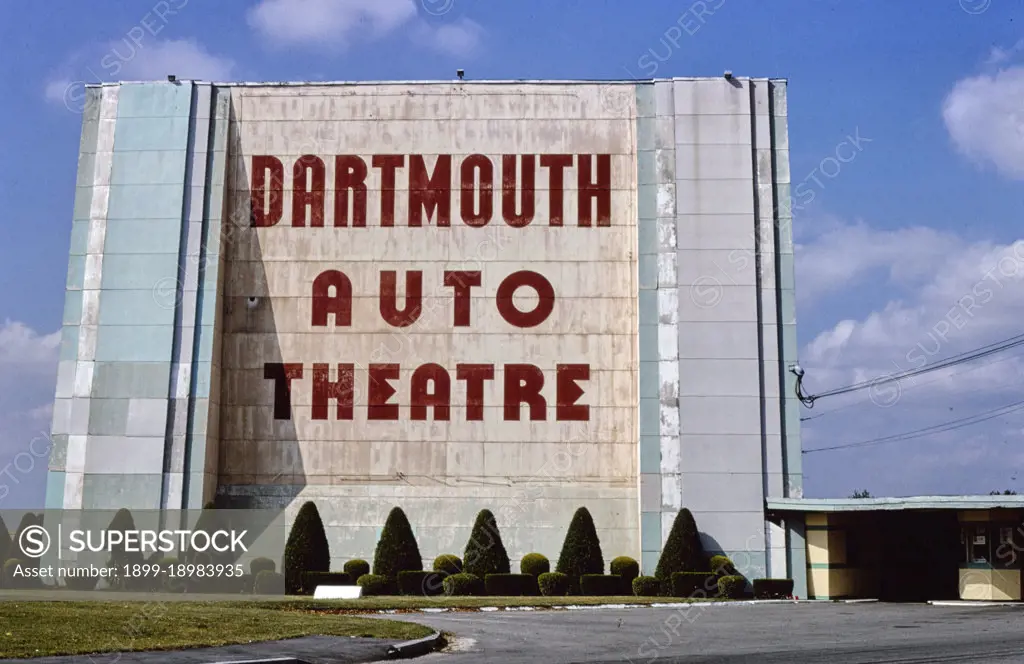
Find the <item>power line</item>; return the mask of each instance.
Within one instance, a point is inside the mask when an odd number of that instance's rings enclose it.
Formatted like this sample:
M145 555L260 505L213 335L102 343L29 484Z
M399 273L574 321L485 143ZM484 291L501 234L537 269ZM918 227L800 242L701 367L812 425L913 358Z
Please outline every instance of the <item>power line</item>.
M869 446L894 442L899 442L954 430L979 423L999 417L1024 409L1024 400L1023 400L970 416L907 432L856 442L804 450L803 454L818 452Z
M1024 334L969 351L958 354L924 367L908 370L830 390L814 395L805 395L802 391L802 376L798 375L797 382L798 398L809 408L813 408L814 403L821 398L840 395L909 378L972 361L1024 345Z
M1022 354L1018 353L1005 357L986 362L955 372L945 377L939 377L923 382L917 383L913 383L905 388L901 388L901 391L936 383L940 381L969 373L976 370L1010 360L1021 359ZM817 414L817 415L801 417L800 420L802 422L815 420L827 415L853 407L865 405L870 402L870 399L862 399ZM993 386L1003 385L1004 386L1011 383L1002 382L994 384Z

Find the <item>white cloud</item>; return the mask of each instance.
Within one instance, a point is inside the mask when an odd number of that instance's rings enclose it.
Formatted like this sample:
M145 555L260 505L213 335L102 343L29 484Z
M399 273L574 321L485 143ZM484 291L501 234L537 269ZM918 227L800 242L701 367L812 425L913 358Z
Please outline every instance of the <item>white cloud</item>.
M164 80L168 74L173 74L181 79L192 79L212 81L226 81L231 79L236 65L232 60L211 54L205 47L193 40L165 40L150 44L143 42L139 48L128 49L124 43L116 42L111 44L111 55L118 59L121 66L117 77L121 80Z
M416 0L263 0L258 5L250 10L248 16L249 24L263 36L281 45L303 44L344 48L355 36L378 37L388 33L415 18L417 14Z
M986 60L986 64L991 65L998 65L1003 64L1010 60L1017 54L1024 51L1024 39L1021 39L1011 46L1007 48L996 46L991 47L989 55Z
M0 486L0 509L12 509L20 507L41 507L46 473L45 447L39 444L50 430L56 373L61 333L42 334L22 322L7 320L0 323L0 471L6 475Z
M807 304L836 289L848 287L860 279L882 271L899 284L911 285L932 274L936 264L960 246L960 239L950 234L923 227L906 228L889 231L878 231L861 222L851 225L845 225L833 220L827 228L810 239L795 245L797 276L797 294L802 304Z
M1002 245L919 228L882 231L860 223L836 227L808 242L799 261L798 291L811 281L831 285L817 296L827 302L827 293L846 303L852 296L875 306L869 314L836 322L808 341L801 350L800 361L806 367L805 390L812 394L863 381L873 381L902 371L932 366L943 359L1021 334L1024 308L1024 240ZM1024 411L971 426L898 443L807 455L804 467L809 476L808 495L845 495L857 488L867 488L877 495L904 495L918 493L979 492L1007 488L1012 462L1004 445L1020 448L1024 442ZM980 413L1020 400L1024 385L1024 351L1023 347L978 360L818 402L803 429L804 450L912 431ZM831 260L844 261L837 248L844 243L849 254L865 253L864 258L846 257L844 265L855 274L870 269L882 277L880 286L864 291L853 281L838 284ZM798 312L804 329L813 309Z
M236 66L233 60L213 54L197 41L188 39L172 40L141 39L134 41L127 37L76 52L62 67L59 74L52 77L44 86L44 98L53 103L66 105L70 108L81 104L84 83L151 80L164 80L171 73L181 79L216 81L230 81L234 76Z
M425 23L420 24L415 37L419 43L445 54L456 56L470 54L479 48L484 35L484 31L481 25L469 19L463 18L454 22L435 26L431 26Z
M1005 176L1014 179L1024 179L1024 107L1020 104L1024 96L1024 65L1003 69L991 75L986 74L964 79L956 83L944 102L942 112L946 127L956 148L969 158L980 164L990 164Z
M42 335L23 323L7 319L0 326L0 365L44 365L48 368L56 365L61 335L60 331L50 334Z
M45 85L44 95L47 100L54 103L64 103L69 90L73 87L73 82L66 78L58 78L50 81Z
M275 46L302 46L341 51L358 42L363 43L384 37L402 29L408 29L409 38L416 44L450 55L463 55L475 51L481 44L484 30L479 24L466 18L441 23L429 22L419 17L418 0L263 0L248 12L249 26Z

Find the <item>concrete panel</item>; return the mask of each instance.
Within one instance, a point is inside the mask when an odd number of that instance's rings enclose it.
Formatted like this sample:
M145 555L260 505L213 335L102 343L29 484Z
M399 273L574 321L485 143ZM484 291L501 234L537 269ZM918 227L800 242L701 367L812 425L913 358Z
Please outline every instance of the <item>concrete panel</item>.
M163 399L150 399L134 398L129 401L126 426L124 432L126 436L163 436L166 430L167 418L167 401Z
M106 254L177 254L179 249L180 229L180 219L133 219L116 219L108 221L104 250Z
M85 463L85 470L87 481L95 474L150 475L161 472L163 461L164 437L140 437L96 435L90 436Z
M716 322L689 322L679 327L678 345L680 358L690 359L759 360L757 326L747 322Z
M120 436L125 434L128 411L128 399L90 399L88 432L89 436Z
M81 474L81 509L116 510L130 504L136 509L160 509L160 498L162 482L162 474L144 474L107 473L103 474Z
M682 504L695 512L731 512L758 511L763 504L762 480L760 474L748 473L722 473L688 472L691 466L686 465L689 456L684 453L684 466L687 470L684 475L682 489ZM734 448L729 452L736 457L751 457L757 455L760 450Z
M177 254L146 255L142 254L119 254L105 256L102 279L102 289L107 290L146 290L159 293L171 292L178 280L178 259Z
M99 328L96 349L96 361L101 362L121 361L126 362L170 362L173 333L173 326L125 326L104 326Z
M748 182L753 176L752 153L749 145L719 145L696 144L692 145L677 145L675 151L675 179L680 180L722 180L743 179Z
M136 325L141 326L169 326L174 324L174 311L161 295L160 288L152 289L141 290L109 290L104 292L100 306L99 321L100 326Z
M165 399L168 393L170 362L105 362L95 362L93 382L93 393L96 397L117 398Z
M760 399L756 397L716 397L686 396L680 398L680 426L682 434L761 434L760 409Z
M692 510L694 518L701 533L702 542L706 550L747 551L764 552L765 546L763 508L754 511L732 512L700 512Z

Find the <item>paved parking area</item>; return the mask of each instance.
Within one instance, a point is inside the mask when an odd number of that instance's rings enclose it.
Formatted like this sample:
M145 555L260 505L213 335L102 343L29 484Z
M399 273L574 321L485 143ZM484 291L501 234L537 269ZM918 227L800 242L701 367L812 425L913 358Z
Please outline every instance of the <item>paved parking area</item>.
M571 663L652 662L827 662L831 664L893 662L1024 662L1024 607L974 607L871 603L865 604L817 603L807 604L706 606L692 605L682 608L505 613L460 613L407 616L411 620L457 634L452 652L431 654L419 661L430 664L448 661L457 664L482 662L567 664Z

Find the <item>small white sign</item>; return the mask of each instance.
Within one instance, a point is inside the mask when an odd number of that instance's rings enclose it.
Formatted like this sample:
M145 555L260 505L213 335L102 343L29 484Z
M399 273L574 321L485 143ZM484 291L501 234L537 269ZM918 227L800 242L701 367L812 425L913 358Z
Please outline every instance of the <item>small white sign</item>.
M331 586L319 585L315 590L314 595L314 599L357 599L361 597L361 586Z

